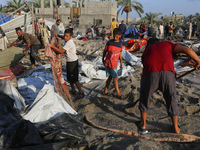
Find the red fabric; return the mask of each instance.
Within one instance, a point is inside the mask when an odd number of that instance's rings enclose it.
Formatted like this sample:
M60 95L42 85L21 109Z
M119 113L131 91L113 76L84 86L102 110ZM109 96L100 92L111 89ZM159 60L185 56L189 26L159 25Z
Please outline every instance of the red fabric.
M142 25L142 27L141 25L142 29L146 29L146 25Z
M52 67L52 71L54 82L55 91L68 102L69 105L70 103L73 108L73 103L71 99L69 94L69 90L67 85L64 79L62 71L62 60L61 58L62 54L57 54L57 55L49 49L51 47L46 47L46 52L48 48L49 50L48 49L49 54L48 54L49 56L47 56L50 62ZM55 45L53 46L58 46L58 45L57 41L55 37L53 37L51 41L51 44ZM48 57L50 56L54 56L52 57Z
M105 50L104 48L105 53L106 51L107 53L105 61L105 67L112 69L116 69L117 67L120 53L122 50L122 42L115 42L109 41L106 45Z
M13 80L15 77L17 75L25 69L26 68L20 65L15 65L13 66L12 67L1 70L0 71L0 80Z
M153 44L145 49L142 56L143 70L142 76L143 76L150 73L154 72L165 71L171 71L175 73L174 66L173 58L173 54L174 48L179 44L175 44L170 42L163 41L158 43Z
M148 40L147 38L144 38L140 39L132 39L128 41L128 45L126 47L125 45L125 50L129 51L130 52L135 52L139 50L139 49L142 45L146 45Z
M83 37L82 40L82 41L86 41L87 39L87 37Z

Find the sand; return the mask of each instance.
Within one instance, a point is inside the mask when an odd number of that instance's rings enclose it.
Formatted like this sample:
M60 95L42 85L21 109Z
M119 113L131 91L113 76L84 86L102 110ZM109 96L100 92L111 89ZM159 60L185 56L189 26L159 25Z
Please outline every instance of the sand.
M133 66L135 70L132 74L134 76L123 77L125 78L119 78L119 89L121 93L128 96L126 100L121 100L114 97L116 94L113 83L110 85L109 92L113 96L106 96L101 94L105 85L105 80L97 80L95 82L82 85L82 88L87 97L83 99L78 99L72 96L72 100L74 101L75 110L80 114L84 115L98 124L104 126L111 128L122 130L132 131L136 133L140 133L134 122L140 119L140 113L138 107L138 103L133 107L124 109L124 105L134 102L139 99L140 84L142 69L140 66ZM195 72L192 73L177 81L176 87L178 95L177 96L177 100L180 112L179 120L179 124L181 128L181 133L196 135L200 137L200 103L199 99L200 81L200 72ZM199 143L186 143L164 142L160 142L148 140L136 137L128 136L94 128L94 130L86 131L90 133L90 137L87 136L88 139L92 138L96 135L102 135L102 139L89 147L93 150L101 150L105 149L114 150L142 150L149 149L156 150L167 149L165 150L187 149L194 150L199 149L200 145ZM147 120L147 128L150 133L144 136L150 136L151 133L173 133L171 120L168 116L165 105L166 105L161 92L159 90L153 94L151 102L151 107L148 113ZM102 56L103 50L106 43L101 40L95 40L82 41L74 39L77 49L78 56L80 61L85 60L91 61L98 56ZM30 66L30 61L28 55L22 59L20 63ZM137 52L136 55L141 56L141 52ZM63 56L63 64L65 64L65 60ZM101 117L105 118L105 120L101 121Z

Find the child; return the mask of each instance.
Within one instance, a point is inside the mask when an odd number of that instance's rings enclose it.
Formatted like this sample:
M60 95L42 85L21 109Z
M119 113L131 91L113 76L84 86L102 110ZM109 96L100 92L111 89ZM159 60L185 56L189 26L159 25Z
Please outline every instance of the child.
M64 39L66 43L62 49L59 49L53 45L50 44L50 47L55 50L58 54L67 53L65 54L67 61L66 67L67 71L67 79L70 84L72 89L71 92L74 95L76 95L75 84L78 89L79 93L78 94L78 98L83 98L84 96L84 94L81 88L81 86L78 80L78 73L79 75L78 68L78 58L76 54L76 48L74 43L72 39L72 30L70 29L66 29L64 35Z
M106 82L106 85L104 90L103 95L107 95L108 93L108 89L110 84L113 78L115 89L117 93L116 97L120 99L123 99L118 87L118 81L117 68L119 58L120 60L120 68L122 68L122 42L120 40L121 35L122 37L122 32L120 28L115 28L113 31L113 33L114 39L111 40L107 42L106 46L103 53L102 61L106 68L106 74L108 78ZM104 60L105 56L107 58Z
M101 34L103 41L105 40L106 30L104 25L102 28Z

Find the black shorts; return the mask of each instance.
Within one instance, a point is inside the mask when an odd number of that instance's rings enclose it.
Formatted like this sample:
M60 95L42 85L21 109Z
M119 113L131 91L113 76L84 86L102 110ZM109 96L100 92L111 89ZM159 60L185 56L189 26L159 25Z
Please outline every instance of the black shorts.
M67 62L66 66L67 74L67 81L71 83L74 83L78 81L78 77L79 73L78 68L78 60L71 62Z

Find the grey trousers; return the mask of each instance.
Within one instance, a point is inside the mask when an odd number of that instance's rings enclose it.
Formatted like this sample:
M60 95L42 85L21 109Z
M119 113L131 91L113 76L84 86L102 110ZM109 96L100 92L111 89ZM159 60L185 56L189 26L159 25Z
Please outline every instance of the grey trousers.
M149 108L150 104L151 97L153 93L157 90L160 90L163 94L164 98L166 102L167 110L169 116L177 116L179 115L179 111L176 99L177 95L176 94L177 92L175 87L176 81L174 73L170 71L162 71L158 72L154 72L146 75L142 77L141 82L140 100L139 107L140 111L145 112L147 112Z
M30 50L30 56L31 64L35 64L35 60L38 62L42 61L41 60L37 53L38 53L38 49L39 50L41 45L37 44L39 45L31 45Z

